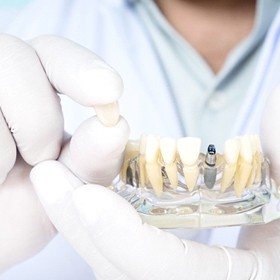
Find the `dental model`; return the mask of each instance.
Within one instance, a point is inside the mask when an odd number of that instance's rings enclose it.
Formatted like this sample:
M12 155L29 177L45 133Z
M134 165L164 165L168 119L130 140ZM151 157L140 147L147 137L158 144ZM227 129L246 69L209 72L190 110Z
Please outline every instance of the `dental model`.
M198 177L199 173L198 162L200 152L201 140L201 139L194 137L186 137L178 140L177 144L178 152L180 156L181 161L183 165L183 171L186 183L187 186L189 191L193 190L196 184Z
M123 166L120 176L112 184L112 189L128 201L137 211L145 222L161 228L204 228L235 225L252 224L263 224L280 217L279 206L279 189L269 172L269 160L262 155L260 141L257 136L248 135L227 140L224 144L224 149L221 155L213 144L209 145L206 154L200 152L201 140L195 137L186 137L179 139L166 138L150 135L143 135L139 141L130 141L126 148Z
M257 136L245 136L227 140L224 145L223 155L216 154L216 149L214 145L209 145L206 155L200 154L201 140L195 137L185 137L177 140L170 138L162 138L151 135L143 135L140 141L130 141L126 148L126 152L121 175L125 182L129 184L143 187L148 186L152 187L157 197L161 197L165 187L169 186L176 191L179 185L184 186L188 192L192 192L196 186L201 189L203 181L208 190L220 188L219 189L222 194L232 187L237 197L241 197L244 190L261 183L262 178L261 167L263 160L260 141ZM198 182L199 176L203 176L203 180ZM219 179L216 178L219 171ZM184 182L181 180L184 176ZM168 177L168 181L164 180Z

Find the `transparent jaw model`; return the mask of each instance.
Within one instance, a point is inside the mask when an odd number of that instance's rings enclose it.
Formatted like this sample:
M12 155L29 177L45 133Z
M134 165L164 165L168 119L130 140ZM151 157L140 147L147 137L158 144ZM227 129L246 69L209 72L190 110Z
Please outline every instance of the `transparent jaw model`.
M124 162L120 175L112 187L119 194L132 204L141 216L143 221L161 228L203 228L252 224L261 224L269 222L280 217L280 207L276 185L270 177L268 160L262 156L259 138L255 136L245 136L232 139L225 142L223 154L216 153L215 145L209 145L206 154L200 152L200 146L201 142L199 138L187 137L177 140L170 138L160 138L150 135L144 137L139 141L130 141L127 146Z

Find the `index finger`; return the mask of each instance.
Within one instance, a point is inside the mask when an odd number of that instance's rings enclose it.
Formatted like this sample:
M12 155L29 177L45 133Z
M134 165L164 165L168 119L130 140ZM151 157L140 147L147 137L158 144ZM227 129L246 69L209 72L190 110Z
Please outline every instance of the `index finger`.
M30 42L36 51L51 83L58 92L65 94L75 101L84 106L95 107L98 116L105 125L115 125L119 118L118 107L117 102L121 95L123 90L123 85L122 80L116 71L91 51L69 40L60 37L52 36L40 36Z

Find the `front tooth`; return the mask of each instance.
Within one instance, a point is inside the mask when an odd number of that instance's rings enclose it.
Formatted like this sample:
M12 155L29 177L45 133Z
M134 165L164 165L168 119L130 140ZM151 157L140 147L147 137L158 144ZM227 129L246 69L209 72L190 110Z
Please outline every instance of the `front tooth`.
M196 137L185 137L180 139L179 138L177 145L178 150L181 160L185 166L186 165L190 166L194 165L197 161L200 153L201 139Z
M224 192L230 185L233 179L234 175L236 171L240 147L240 140L236 138L234 139L230 139L225 142L224 147L224 158L226 163L225 164L223 171L223 173L221 185L221 191Z
M176 146L176 140L172 138L161 138L160 141L160 148L163 159L166 164L171 164L175 162L176 158L176 153L177 151Z
M199 157L200 151L201 141L199 138L193 137L186 137L178 140L177 144L178 152L180 156L180 158L183 164L183 170L186 183L187 186L190 192L193 190L196 184L199 173L199 170L197 162Z
M252 148L250 138L249 136L245 136L240 138L240 155L245 162L251 163L252 161L253 156L252 152Z
M239 139L241 144L240 147L240 155L238 161L238 165L234 181L234 189L237 196L240 197L242 193L243 190L247 184L250 175L252 170L252 149L249 137L245 136Z
M240 148L240 140L237 138L233 139L230 139L225 142L224 147L224 156L226 163L230 165L232 164L236 164L238 159Z
M119 107L118 102L116 102L112 103L103 105L98 105L94 106L97 116L101 123L105 126L113 126L117 124L119 120Z
M163 138L161 139L160 140L160 148L162 157L165 164L165 170L166 172L171 185L174 190L178 185L177 166L176 161L177 153L176 140L171 138Z
M163 186L163 182L161 170L161 166L158 160L160 155L160 151L159 142L158 138L154 136L147 136L146 143L146 153L145 151L146 168L147 176L157 196L159 196L162 194Z

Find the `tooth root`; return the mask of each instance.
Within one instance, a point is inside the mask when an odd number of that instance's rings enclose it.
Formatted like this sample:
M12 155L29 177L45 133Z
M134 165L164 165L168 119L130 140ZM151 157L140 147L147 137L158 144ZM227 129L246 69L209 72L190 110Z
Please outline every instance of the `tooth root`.
M165 170L167 174L168 178L170 182L171 187L174 189L176 189L178 185L178 176L177 167L176 163L171 164L165 165Z
M252 163L253 157L252 150L253 148L249 136L244 136L240 138L240 144L241 142L240 149L240 155L238 160L238 164L236 174L234 180L235 180L234 185L234 189L237 196L240 197L244 188L246 187L252 171Z
M261 144L259 136L255 135L254 137L253 135L254 146L255 144L256 149L254 157L255 165L255 174L254 183L259 184L261 180L261 167L262 163L261 148Z
M240 139L238 138L233 138L235 139L230 139L225 142L224 147L224 152L223 156L225 160L226 163L224 167L223 172L221 186L221 192L224 192L231 184L234 178L235 173L237 168L237 163L239 155L240 147Z
M250 188L253 184L255 180L256 176L256 165L254 160L251 166L251 172L249 176L248 180L246 184L246 188Z
M236 170L237 164L231 164L233 165L227 164L225 164L223 172L222 180L221 185L221 192L224 192L230 185L233 180Z
M163 186L163 182L161 170L161 166L158 160L160 155L159 141L157 137L151 135L146 137L146 149L145 153L146 167L146 171L147 177L149 180L154 190L156 195L159 196L162 194Z
M240 197L242 193L243 190L247 184L252 168L252 167L251 163L243 162L241 162L238 166L234 180L234 190L238 198L239 197Z
M161 166L159 164L155 163L146 163L146 168L147 176L154 190L156 195L159 197L161 196L163 189L163 182L161 170Z
M139 162L140 178L139 177L140 184L141 186L145 186L148 180L146 170L146 164L145 157L144 155L140 155L139 158Z
M185 166L183 167L183 171L185 179L186 184L188 189L190 192L193 191L193 190L196 185L199 174L199 170L198 166L194 165L196 166Z
M143 134L140 139L140 143L139 152L140 150L139 160L140 178L139 177L140 183L140 185L145 186L148 182L148 180L146 172L146 166L145 153L146 147L147 135L145 135Z
M259 183L261 182L261 171L262 159L263 161L261 154L259 153L257 153L255 157L256 165L256 173L254 183L258 184Z
M97 116L101 123L105 126L113 126L117 124L119 120L119 107L118 102L116 102L112 103L103 105L98 105L94 106Z
M160 139L160 149L161 153L164 163L166 172L172 188L176 189L178 185L177 164L176 165L177 149L176 140L171 138L164 138Z
M247 183L246 186L246 188L248 188L252 186L255 181L257 173L257 160L258 154L260 151L259 144L259 140L257 136L255 135L250 135L249 138L251 144L252 154L252 170Z

